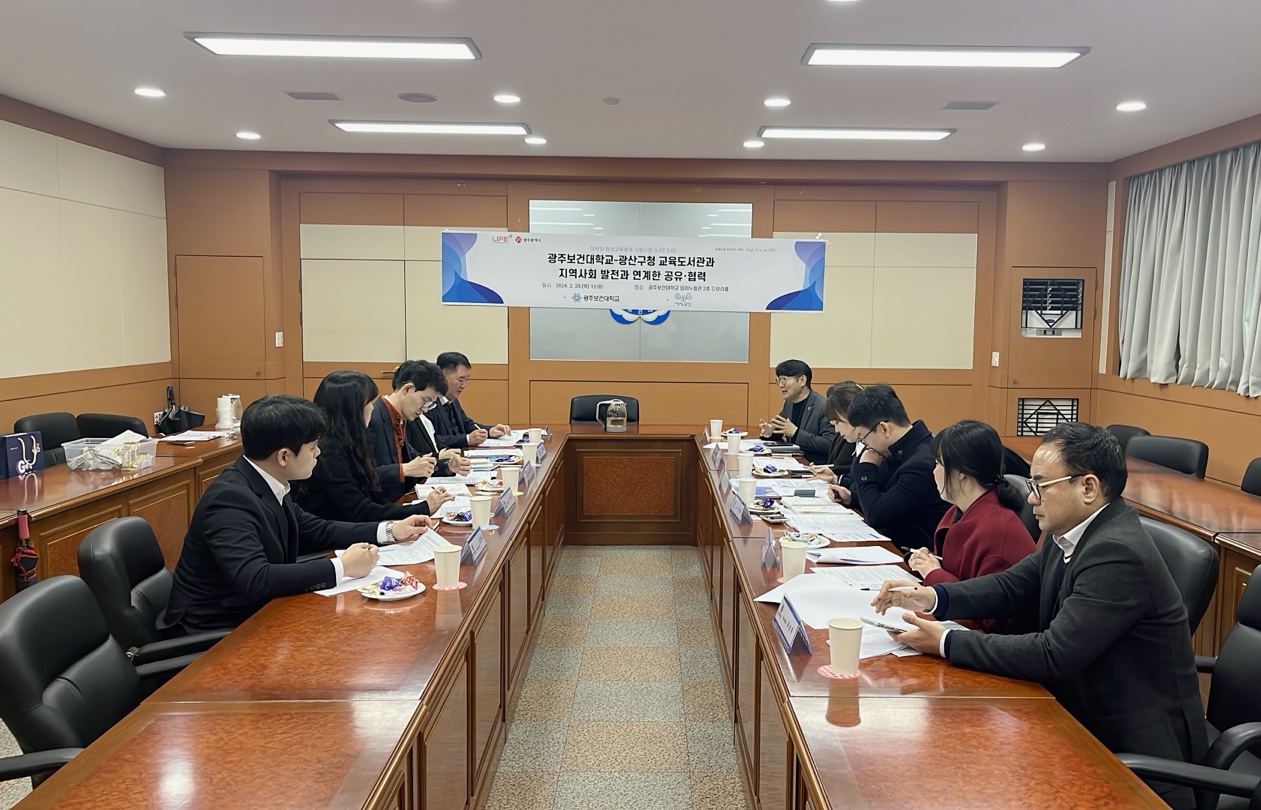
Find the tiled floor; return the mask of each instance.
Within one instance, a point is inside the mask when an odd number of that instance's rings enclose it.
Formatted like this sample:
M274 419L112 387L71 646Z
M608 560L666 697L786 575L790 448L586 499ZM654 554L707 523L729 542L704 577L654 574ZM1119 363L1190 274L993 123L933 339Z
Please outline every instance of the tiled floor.
M486 810L679 810L746 807L729 709L695 547L578 547L562 549L533 655L506 739Z
M23 778L6 782L0 782L0 810L7 810L28 794L31 789L30 779ZM22 752L7 727L0 721L0 757L17 755Z

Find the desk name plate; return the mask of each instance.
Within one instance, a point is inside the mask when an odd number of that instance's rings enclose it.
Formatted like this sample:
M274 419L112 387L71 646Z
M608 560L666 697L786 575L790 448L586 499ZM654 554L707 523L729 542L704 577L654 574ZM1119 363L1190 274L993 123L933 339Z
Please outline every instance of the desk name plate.
M546 445L540 442L537 446L535 463L540 466L547 453Z
M535 476L535 466L530 464L524 464L520 475L520 479L523 484L527 485L532 481Z
M505 489L498 498L496 502L494 512L506 517L515 508L516 502L514 495L511 489Z
M798 647L803 647L805 652L813 654L812 650L804 624L791 604L789 598L785 596L777 609L774 620L774 626L787 654L791 655Z
M711 465L716 466L720 463L722 452L721 448L716 442L711 450L710 457Z
M764 540L761 562L761 568L766 569L775 570L780 568L780 562L775 549L775 544L773 530L768 527L766 536Z
M460 566L471 565L475 566L483 559L487 551L487 546L482 528L477 528L464 544L460 559Z
M733 499L729 508L733 516L740 523L752 523L752 516L747 506L739 496L733 493ZM730 484L728 483L726 488L730 489Z

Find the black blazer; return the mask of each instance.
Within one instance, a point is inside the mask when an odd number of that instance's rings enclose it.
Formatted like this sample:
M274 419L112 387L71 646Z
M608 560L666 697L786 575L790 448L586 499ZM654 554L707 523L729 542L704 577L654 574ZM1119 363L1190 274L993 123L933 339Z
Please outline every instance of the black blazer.
M992 618L1036 612L1039 618L1038 632L1020 635L987 635L974 632L950 632L947 653L952 664L1043 684L1073 716L1113 752L1139 753L1185 761L1200 761L1208 744L1185 606L1163 560L1139 522L1137 511L1119 498L1106 505L1086 529L1061 577L1063 552L1051 538L1044 539L1037 551L1003 572L959 582L935 585L939 598L938 615L944 618ZM1171 786L1152 784L1174 806L1185 805L1190 795L1170 796Z
M806 399L804 408L797 432L790 439L778 433L772 433L772 438L796 445L801 448L803 456L812 464L822 464L827 462L836 434L832 425L824 416L825 398L816 391L811 390ZM785 401L780 413L783 417L791 419L793 403Z
M904 548L930 547L936 530L949 505L940 498L933 475L935 460L931 449L932 434L921 420L916 420L907 434L889 447L890 455L879 464L855 460L850 472L850 489L855 498L853 505L861 510L868 524Z
M420 435L426 433L419 423L419 417L405 426L403 458L399 458L395 443L392 416L384 398L380 398L373 403L368 429L371 453L377 466L378 479L381 487L381 496L388 501L394 501L413 488L415 484L424 482L425 478L405 477L400 480L400 464L431 452L437 457L437 448L432 447L426 434L423 446L414 442ZM446 461L439 461L434 474L438 476L450 475Z
M168 607L160 622L163 627L179 627L190 633L236 627L273 598L326 588L335 585L335 568L328 559L297 563L299 554L347 547L358 542L376 542L377 523L333 523L310 515L285 497L283 507L260 474L241 456L215 479L197 504L175 569Z
M354 522L396 520L415 514L429 514L428 504L424 501L406 505L395 504L398 496L391 498L384 488L373 489L356 471L350 452L345 448L335 447L321 452L311 479L294 483L292 493L297 504L310 513L327 520L340 520ZM397 477L397 465L392 469Z
M845 476L849 474L855 459L856 444L848 441L838 434L836 434L831 445L826 463L837 477L838 482Z
M445 403L440 403L430 412L435 428L438 446L445 448L450 447L463 448L468 446L468 434L480 428L489 430L489 426L478 423L470 418L456 399L450 399Z

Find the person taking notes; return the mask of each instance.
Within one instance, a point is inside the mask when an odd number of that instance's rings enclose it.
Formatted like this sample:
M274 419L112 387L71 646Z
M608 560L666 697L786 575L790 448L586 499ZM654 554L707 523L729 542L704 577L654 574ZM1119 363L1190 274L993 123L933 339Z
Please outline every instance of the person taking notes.
M447 389L435 411L439 445L443 447L475 447L481 444L488 438L500 438L511 433L511 428L505 424L488 425L477 423L467 415L459 401L459 397L464 391L471 376L471 363L467 356L459 352L445 352L437 356L436 363L446 377Z
M847 419L848 409L853 400L862 389L861 385L852 381L843 381L829 387L824 407L824 417L831 425L836 434L832 442L826 463L818 465L811 465L811 471L815 477L828 483L841 483L849 473L853 463L861 454L861 448L854 442L858 433L849 423Z
M445 476L469 471L468 461L459 456L459 450L438 451L421 421L435 408L441 391L445 389L445 379L438 366L423 360L408 360L394 370L391 392L373 403L368 428L368 434L382 492L393 501L432 475Z

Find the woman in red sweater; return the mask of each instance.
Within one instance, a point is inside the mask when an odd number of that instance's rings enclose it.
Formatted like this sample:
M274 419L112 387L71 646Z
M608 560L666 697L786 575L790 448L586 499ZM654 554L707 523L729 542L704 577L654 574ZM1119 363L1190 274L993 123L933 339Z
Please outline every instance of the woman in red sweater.
M1002 476L1003 448L996 430L988 424L974 420L963 420L939 432L932 442L936 462L934 476L940 496L954 507L944 515L935 532L932 551L919 548L908 559L909 566L923 577L925 585L968 579L1005 570L1035 550L1035 545L1019 516L1023 501L1017 489ZM1036 612L1025 616L1001 620L981 620L976 625L987 632L1008 633L1030 632L1035 626Z

